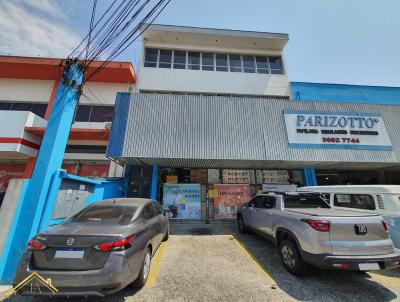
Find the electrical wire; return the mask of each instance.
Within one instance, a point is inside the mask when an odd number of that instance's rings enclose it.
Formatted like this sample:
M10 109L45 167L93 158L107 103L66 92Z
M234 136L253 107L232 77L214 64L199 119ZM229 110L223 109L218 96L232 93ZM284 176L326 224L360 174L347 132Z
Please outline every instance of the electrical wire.
M96 16L97 0L93 0L93 5L89 29L88 33L74 50L70 54L68 58L78 60L80 68L85 72L83 81L81 87L88 81L101 71L113 60L120 55L144 33L154 21L164 10L172 0L114 0L96 22ZM106 59L99 65L94 67L93 62L102 56L106 56ZM89 65L92 70L88 73Z

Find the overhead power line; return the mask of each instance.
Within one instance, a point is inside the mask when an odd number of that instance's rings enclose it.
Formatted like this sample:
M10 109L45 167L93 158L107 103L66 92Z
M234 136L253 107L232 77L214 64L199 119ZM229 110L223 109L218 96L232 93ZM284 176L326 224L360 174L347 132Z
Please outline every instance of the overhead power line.
M84 80L82 86L89 80L104 69L110 62L116 58L138 39L140 36L154 21L164 10L172 0L114 0L104 12L96 21L97 0L94 0L90 22L89 30L87 34L76 48L69 54L68 59L75 59L79 60L81 67L85 72ZM103 62L88 74L87 68L96 60L105 55L105 58Z

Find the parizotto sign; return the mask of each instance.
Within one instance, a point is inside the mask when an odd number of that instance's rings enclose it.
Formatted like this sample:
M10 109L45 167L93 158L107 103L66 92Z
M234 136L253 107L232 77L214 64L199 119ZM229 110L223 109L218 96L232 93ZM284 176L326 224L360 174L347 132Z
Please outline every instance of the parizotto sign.
M289 147L296 148L326 148L349 149L382 150L392 151L392 144L384 123L383 119L379 114L371 113L328 112L310 111L297 111L289 109L284 109L284 115L289 144Z

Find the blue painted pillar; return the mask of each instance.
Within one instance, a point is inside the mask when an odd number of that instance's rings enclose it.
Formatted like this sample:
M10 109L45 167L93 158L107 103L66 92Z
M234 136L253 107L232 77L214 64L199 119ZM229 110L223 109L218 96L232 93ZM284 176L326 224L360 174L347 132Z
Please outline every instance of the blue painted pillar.
M152 174L151 187L151 191L150 198L155 200L157 199L158 187L158 179L159 169L158 165L154 165L153 167Z
M303 182L304 186L316 186L318 185L317 182L315 170L314 168L308 167L309 168L304 168L302 172Z
M21 210L14 216L13 225L9 233L0 261L0 282L4 284L10 284L15 274L16 269L21 258L27 247L27 243L38 231L46 204L54 205L58 190L50 189L52 182L59 172L61 167L69 134L80 93L79 92L83 77L83 72L75 61L68 60L65 65L63 75L60 81L52 110L41 145L32 177L27 185L26 192L19 200Z

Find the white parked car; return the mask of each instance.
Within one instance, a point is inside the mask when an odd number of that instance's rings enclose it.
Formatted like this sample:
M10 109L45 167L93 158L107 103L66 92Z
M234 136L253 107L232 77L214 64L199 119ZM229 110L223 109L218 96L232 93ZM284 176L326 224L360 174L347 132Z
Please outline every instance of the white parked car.
M318 192L323 194L333 208L345 209L362 212L377 213L384 217L384 219L388 222L390 229L390 236L396 248L400 250L400 185L338 185L336 186L314 186L298 188L298 191L303 192Z

